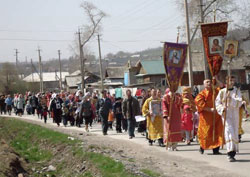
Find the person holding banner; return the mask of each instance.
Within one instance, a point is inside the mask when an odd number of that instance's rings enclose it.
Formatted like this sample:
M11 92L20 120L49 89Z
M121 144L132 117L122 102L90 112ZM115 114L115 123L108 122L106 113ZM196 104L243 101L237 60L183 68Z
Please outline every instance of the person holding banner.
M224 133L227 151L228 158L229 162L233 162L237 160L234 158L236 154L236 152L239 152L239 146L238 148L239 139L238 135L239 121L239 108L243 105L241 104L245 104L245 101L243 101L240 90L235 87L234 88L235 81L235 77L233 76L229 76L229 79L226 80L229 81L228 88L225 88L221 90L216 98L216 107L217 111L225 120L225 124Z
M162 107L164 122L164 142L166 145L166 147L168 150L177 151L177 144L182 141L181 121L181 115L182 99L180 94L176 93L172 94L173 93L169 90L171 89L166 89L165 94L162 101ZM171 99L173 100L172 105L171 103Z
M223 142L222 134L223 128L222 120L221 118L213 107L214 107L213 94L212 84L211 80L207 79L205 80L204 81L204 85L205 89L200 92L195 99L195 101L200 118L199 121L198 133L198 137L200 145L200 149L199 151L202 155L206 149L213 149L213 154L216 155L220 154L219 149ZM216 88L218 89L215 89L215 99L218 94L220 88ZM214 132L214 136L213 138L213 134ZM215 118L215 123L214 121Z
M142 108L142 110L143 116L147 118L147 123L148 137L149 145L153 145L153 141L158 140L159 146L163 147L164 146L163 141L163 123L161 107L161 99L158 97L156 89L152 89L151 92L151 97L146 100Z

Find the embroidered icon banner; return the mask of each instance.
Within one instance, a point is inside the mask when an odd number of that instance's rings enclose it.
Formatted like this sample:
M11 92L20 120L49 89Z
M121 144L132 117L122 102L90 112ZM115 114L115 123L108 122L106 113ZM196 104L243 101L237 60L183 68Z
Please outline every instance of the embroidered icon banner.
M222 57L224 50L223 51L224 41L224 36L228 34L227 33L228 22L221 22L217 23L212 23L202 24L201 27L203 42L204 47L210 71L212 75L213 76L217 75L219 72L221 68L223 60L223 57Z
M177 91L178 87L179 86L183 75L183 71L186 60L187 50L188 45L186 44L173 43L165 42L164 44L163 53L163 57L166 74L166 78L171 91L173 93Z

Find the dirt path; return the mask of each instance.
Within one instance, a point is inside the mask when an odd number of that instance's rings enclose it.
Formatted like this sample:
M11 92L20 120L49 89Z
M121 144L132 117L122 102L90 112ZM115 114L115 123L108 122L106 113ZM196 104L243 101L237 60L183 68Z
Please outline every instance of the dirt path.
M109 136L102 136L100 126L99 124L95 124L88 134L83 128L69 127L58 127L51 122L51 119L46 125L36 117L29 116L25 116L19 119L58 131L65 133L83 140L83 145L91 149L95 152L99 152L104 153L123 163L126 167L129 170L136 174L141 175L140 170L143 169L149 169L161 174L163 176L192 176L196 177L205 176L218 176L222 177L239 176L249 176L250 156L250 151L249 147L250 141L250 133L243 136L242 151L242 153L237 156L238 162L232 163L227 162L225 154L225 150L222 150L223 155L219 156L210 155L211 151L206 151L205 155L200 155L197 150L199 146L195 142L192 146L187 146L183 144L180 144L178 152L169 152L165 149L156 145L152 146L148 146L147 142L144 137L139 134L136 134L136 138L129 140L127 134L117 134L113 131L109 131ZM244 122L244 128L250 128L250 122Z

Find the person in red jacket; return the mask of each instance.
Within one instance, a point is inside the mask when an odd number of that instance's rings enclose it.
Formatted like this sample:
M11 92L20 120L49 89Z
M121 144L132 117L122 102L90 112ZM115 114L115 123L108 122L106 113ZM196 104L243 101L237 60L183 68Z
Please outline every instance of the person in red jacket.
M177 151L177 144L182 141L181 122L181 116L182 98L180 94L176 93L170 93L172 92L168 89L167 88L164 96L162 100L162 107L164 122L164 142L166 145L166 147L168 150ZM175 98L173 100L172 110L170 110L171 97Z
M190 137L191 133L190 133L193 129L193 114L191 109L189 105L185 105L184 108L184 113L183 111L181 119L182 121L182 129L185 133L186 137L186 144L189 145L190 145Z

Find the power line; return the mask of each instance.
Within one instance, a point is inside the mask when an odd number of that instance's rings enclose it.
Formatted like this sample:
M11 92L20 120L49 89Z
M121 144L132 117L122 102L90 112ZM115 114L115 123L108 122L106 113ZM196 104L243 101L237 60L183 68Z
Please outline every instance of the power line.
M37 41L52 42L68 42L73 40L59 40L45 39L35 39L21 38L17 39L19 38L0 38L1 41L31 41L32 42Z

